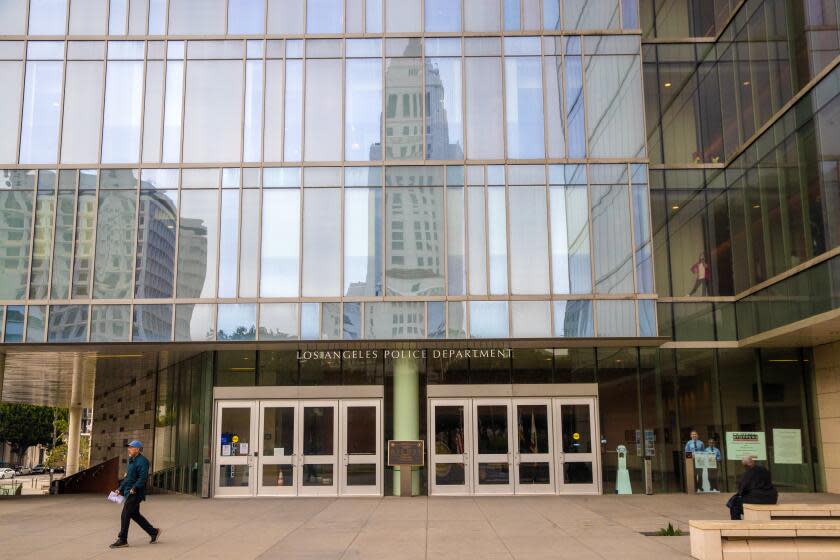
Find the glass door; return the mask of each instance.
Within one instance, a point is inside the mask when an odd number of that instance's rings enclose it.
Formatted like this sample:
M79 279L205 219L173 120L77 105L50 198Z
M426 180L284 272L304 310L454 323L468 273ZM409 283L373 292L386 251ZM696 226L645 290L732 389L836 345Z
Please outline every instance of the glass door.
M341 402L341 447L342 453L340 494L345 495L369 495L378 496L382 494L381 472L382 468L382 431L380 411L381 405L380 400L350 400Z
M218 401L216 409L215 444L215 462L216 466L214 496L252 496L256 486L254 476L258 439L256 435L257 405L255 401Z
M554 493L554 471L552 429L551 399L514 399L513 404L515 417L516 441L514 445L515 453L515 490L517 494Z
M439 400L432 399L430 403L429 426L429 435L434 434L434 443L429 450L431 494L467 494L471 492L471 470L469 448L464 445L470 445L471 439L468 415L470 409L468 400L443 399Z
M338 495L337 468L338 427L337 414L337 401L300 401L298 416L299 434L300 439L296 447L302 451L298 459L299 471L297 487L299 495Z
M560 493L600 493L600 468L598 458L598 431L596 421L596 404L594 398L573 399L555 399L554 405L555 417L560 421L556 446L558 450L557 464L558 474L558 489Z
M258 460L257 477L258 481L257 488L258 495L296 495L297 462L296 432L296 421L298 405L296 401L260 401L259 410L260 426L259 430L261 446Z
M513 455L511 443L512 439L510 417L511 399L476 399L473 401L474 437L476 446L474 464L474 493L513 493L514 485L512 470Z

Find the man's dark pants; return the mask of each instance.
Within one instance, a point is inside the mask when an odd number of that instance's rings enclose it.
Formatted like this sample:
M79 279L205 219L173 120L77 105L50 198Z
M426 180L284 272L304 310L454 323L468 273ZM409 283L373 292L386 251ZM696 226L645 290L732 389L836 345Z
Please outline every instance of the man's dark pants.
M121 529L118 538L123 541L127 540L129 525L130 521L134 520L144 531L148 533L150 537L156 535L156 530L140 512L140 505L141 501L140 497L135 494L129 494L124 501L121 517Z
M731 497L727 503L727 506L730 510L730 516L732 520L740 520L744 512L743 504L743 500L741 496L736 494Z

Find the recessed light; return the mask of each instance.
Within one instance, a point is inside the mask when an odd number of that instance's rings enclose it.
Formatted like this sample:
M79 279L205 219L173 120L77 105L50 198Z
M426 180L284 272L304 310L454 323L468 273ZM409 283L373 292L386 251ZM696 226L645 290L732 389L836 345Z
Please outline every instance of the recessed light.
M680 207L677 205L673 205L675 206L672 206L673 211L674 210L678 210Z
M750 86L750 81L744 81L743 84L743 86Z
M664 85L665 88L670 88L672 85L672 83L670 82L665 82Z

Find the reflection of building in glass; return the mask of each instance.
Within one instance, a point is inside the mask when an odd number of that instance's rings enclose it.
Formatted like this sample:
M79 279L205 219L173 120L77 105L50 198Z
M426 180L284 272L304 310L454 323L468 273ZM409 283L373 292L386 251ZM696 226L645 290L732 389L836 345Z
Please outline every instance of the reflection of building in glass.
M461 145L450 141L449 121L444 102L446 95L439 71L437 67L427 61L425 71L425 80L426 132L426 155L427 159L434 155L434 159L449 160L461 160L465 157Z
M176 240L176 223L177 207L167 193L150 190L142 192L140 199L136 262L135 291L137 297L150 298L172 297L174 290L174 279L173 270Z
M28 259L20 257L28 255L29 247L28 229L31 221L33 191L9 191L0 193L0 293L0 297L16 299L22 298L23 294L9 291L15 287L24 285L28 267Z
M443 177L422 167L389 167L386 172L385 238L390 244L384 248L386 257L385 274L386 294L407 296L440 295L444 294L444 240L441 234L444 224ZM444 100L445 93L438 69L427 62L425 69L425 103L428 111L424 119L422 94L418 86L421 82L419 74L421 66L416 58L394 58L389 61L385 74L386 102L384 119L387 124L385 131L386 159L423 159L424 131L426 154L439 154L436 159L463 160L463 150L460 145L451 143ZM376 333L387 338L425 337L425 313L417 311L416 305L371 305L366 311L365 323L369 328L376 325L391 326L391 337L384 332ZM380 143L371 146L371 160L383 159ZM370 220L370 226L377 229L368 239L374 239L381 229L378 221ZM376 266L368 270L381 278L378 259ZM371 205L378 203L371 193Z

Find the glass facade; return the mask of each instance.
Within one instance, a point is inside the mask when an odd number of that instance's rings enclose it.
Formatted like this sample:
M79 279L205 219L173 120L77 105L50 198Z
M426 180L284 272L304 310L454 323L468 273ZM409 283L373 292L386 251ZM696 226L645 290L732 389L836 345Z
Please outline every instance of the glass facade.
M159 486L198 493L212 429L212 387L382 386L385 437L400 436L394 394L418 405L418 437L426 437L426 389L436 385L590 385L597 388L602 429L600 490L616 492L617 445L626 445L631 482L642 487L645 458L651 461L656 491L680 491L686 481L680 448L693 428L722 444L727 432L799 429L805 454L801 466L774 465L774 477L790 491L817 488L810 395L811 351L795 341L763 348L761 336L840 308L840 209L837 118L840 111L840 12L832 2L757 0L144 0L28 0L0 3L0 343L11 352L31 343L59 353L64 343L95 352L108 343L144 343L151 352L190 349L196 356L157 373L154 463ZM416 361L417 395L402 393L400 359L301 359L296 350L347 347L381 350L392 343L424 351ZM515 348L506 358L432 358L424 350L470 346ZM723 463L720 485L734 486L733 463Z

